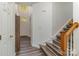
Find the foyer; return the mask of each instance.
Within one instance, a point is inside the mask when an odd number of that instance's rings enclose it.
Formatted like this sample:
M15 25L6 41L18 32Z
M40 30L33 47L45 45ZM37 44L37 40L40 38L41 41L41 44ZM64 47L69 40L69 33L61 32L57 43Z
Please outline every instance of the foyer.
M1 2L0 5L0 56L78 56L79 54L79 42L78 38L79 32L79 3L75 2L74 3L72 2Z

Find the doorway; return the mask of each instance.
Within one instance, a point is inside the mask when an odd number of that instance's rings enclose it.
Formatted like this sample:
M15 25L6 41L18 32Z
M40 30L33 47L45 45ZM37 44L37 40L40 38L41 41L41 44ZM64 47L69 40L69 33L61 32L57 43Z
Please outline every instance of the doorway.
M15 47L16 55L22 54L19 52L22 51L29 49L32 49L31 40L31 18L27 19L27 21L25 21L22 19L20 18L23 16L19 16L15 15L15 39L16 43L15 41Z
M16 14L20 16L16 16L15 20L16 19L16 22L15 22L16 24L15 24L16 29L15 30L16 30L16 54L17 56L37 56L37 55L43 55L43 54L39 48L34 47L31 45L31 40L33 44L33 42L31 38L33 33L32 33L32 26L34 26L32 25L33 22L31 21L32 11L31 10L32 10L32 6L26 4L20 3L18 4L19 6L17 6L17 9L21 8L20 10L17 10L19 13ZM18 7L20 7L18 8ZM23 8L23 9L22 8Z

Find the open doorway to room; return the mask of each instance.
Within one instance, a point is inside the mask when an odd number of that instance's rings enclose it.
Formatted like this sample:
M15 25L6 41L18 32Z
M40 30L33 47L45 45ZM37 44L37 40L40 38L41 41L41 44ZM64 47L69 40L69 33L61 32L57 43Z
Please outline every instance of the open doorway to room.
M23 51L27 49L28 46L28 48L31 47L31 9L30 11L31 7L26 4L22 3L18 3L17 6L17 14L15 16L15 32L16 38L15 36L16 40L16 45L15 43L16 49L16 53L17 55L21 52L19 51Z
M17 13L15 14L17 14L15 18L16 22L15 20L15 24L16 30L15 28L16 32L16 55L21 56L35 56L33 55L37 56L35 55L41 55L41 53L39 49L40 48L33 47L31 43L32 41L31 36L32 38L32 30L31 26L32 28L31 24L32 26L31 21L32 8L31 4L33 3L28 2L30 3L18 3L16 4L17 6L16 10L17 8Z

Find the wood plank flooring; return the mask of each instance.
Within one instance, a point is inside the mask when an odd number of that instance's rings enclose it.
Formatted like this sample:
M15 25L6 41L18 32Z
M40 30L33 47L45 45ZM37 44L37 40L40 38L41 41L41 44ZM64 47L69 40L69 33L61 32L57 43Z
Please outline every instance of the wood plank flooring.
M31 39L28 37L21 37L20 44L20 51L19 51L17 56L44 56L44 53L40 50L42 49L36 48L31 46Z

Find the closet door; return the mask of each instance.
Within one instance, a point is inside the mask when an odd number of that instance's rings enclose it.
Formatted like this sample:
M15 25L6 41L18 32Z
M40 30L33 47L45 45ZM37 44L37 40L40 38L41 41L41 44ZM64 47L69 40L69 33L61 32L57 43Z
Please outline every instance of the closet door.
M9 53L10 52L9 54L11 55L15 55L15 7L14 3L8 3L8 31L9 35L8 33L9 39L9 51L10 49Z
M2 9L2 6L0 4L0 54L1 56L1 51L2 49L1 50L2 46L2 11L1 13Z
M0 4L0 43L1 42L2 30L2 12L1 11L2 11L1 7L2 8Z
M1 12L1 17L3 18L1 19L2 22L1 21L2 25L1 26L2 26L2 39L1 39L1 45L0 45L0 55L3 55L3 56L10 56L10 55L15 55L15 45L14 44L15 44L14 35L13 35L14 33L12 35L12 29L14 28L12 27L13 25L12 25L13 24L12 21L14 21L16 19L12 18L14 14L12 11L14 9L12 7L14 7L14 6L12 6L12 4L9 4L9 3L3 3L3 4L0 4L1 5L1 7L3 7L3 8L0 8L0 9L3 9L0 11ZM14 32L14 30L13 31ZM11 23L12 23L12 24Z
M6 9L6 4L4 3L0 3L0 12L1 16L0 14L1 18L0 16L1 20L0 18L1 22L1 30L2 28L1 33L1 35L2 39L1 37L0 48L0 55L8 55L8 51L7 49L8 45L7 47L8 42L7 42L9 38L8 33L7 29L8 31L7 21L8 23L7 18L6 14L7 16ZM4 8L3 9L3 7L4 7Z
M9 3L10 7L9 11L10 10L9 14L11 15L9 15L10 17L9 16L10 20L9 18L10 24L10 28L9 26L10 30L10 36L9 34L10 38L10 43L11 41L10 45L11 44L10 48L11 46L12 55L13 55L17 54L15 52L15 4L13 3Z

